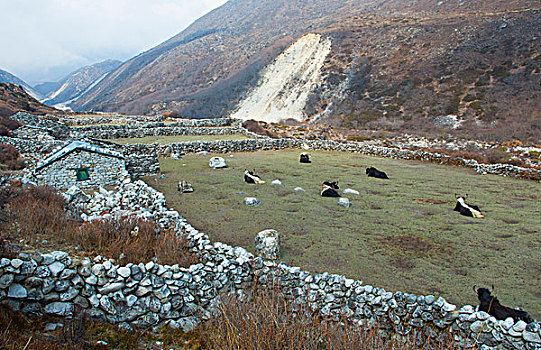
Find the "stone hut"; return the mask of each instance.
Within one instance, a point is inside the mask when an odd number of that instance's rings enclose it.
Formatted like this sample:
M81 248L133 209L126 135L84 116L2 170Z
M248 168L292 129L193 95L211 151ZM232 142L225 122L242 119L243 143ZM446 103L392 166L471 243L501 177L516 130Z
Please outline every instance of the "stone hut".
M89 187L103 185L114 185L119 183L124 177L128 175L125 165L125 157L120 153L85 142L79 141L75 141L55 152L38 164L32 174L33 180L39 185L49 185L61 189L67 189L74 185L81 187Z

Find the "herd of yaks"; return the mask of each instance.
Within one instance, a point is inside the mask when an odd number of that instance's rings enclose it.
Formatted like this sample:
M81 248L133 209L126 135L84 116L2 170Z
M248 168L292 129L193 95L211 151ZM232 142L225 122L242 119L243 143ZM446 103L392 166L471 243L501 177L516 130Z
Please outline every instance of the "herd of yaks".
M457 211L462 215L477 218L483 218L485 217L478 206L466 203L465 201L469 195L465 196L461 196L455 195L457 203L453 211ZM333 181L327 180L322 183L321 188L321 197L341 197L338 191L339 187L337 181ZM244 182L252 184L263 184L267 183L259 176L253 173L253 171L245 170L244 175ZM366 172L367 176L382 179L389 179L388 174L373 167L367 167ZM308 153L300 153L300 163L311 163Z
M476 291L479 301L479 311L484 311L497 319L504 320L509 317L513 318L516 322L521 320L527 323L534 322L528 313L522 310L510 308L502 305L496 297L492 296L490 291L486 288L474 289ZM477 218L485 218L478 206L466 203L468 195L462 196L455 195L457 202L454 211L458 211L462 215ZM321 196L326 197L341 197L337 190L339 189L338 182L327 180L322 183L321 188ZM252 184L263 184L267 183L252 171L245 170L244 177L245 182ZM389 179L388 174L373 167L368 167L366 171L367 176L382 179ZM302 153L300 156L300 163L311 163L308 153Z
M488 288L480 288L476 289L474 285L474 291L476 291L479 302L479 311L484 311L497 319L504 320L509 317L513 318L515 322L521 320L527 323L534 322L528 313L520 309L514 309L501 305L498 299L492 295ZM477 218L485 218L478 206L466 203L468 195L462 196L455 195L457 203L453 211L457 211L462 215ZM326 197L341 197L337 190L339 189L338 182L327 180L322 183L321 188L321 196ZM244 175L244 182L251 184L264 184L267 182L262 180L260 176L256 175L253 171L245 170ZM384 172L380 171L373 167L368 167L366 171L367 176L382 179L389 179L388 175ZM193 188L189 183L183 181L178 183L178 191L185 192L192 192ZM311 163L308 152L300 154L300 163Z

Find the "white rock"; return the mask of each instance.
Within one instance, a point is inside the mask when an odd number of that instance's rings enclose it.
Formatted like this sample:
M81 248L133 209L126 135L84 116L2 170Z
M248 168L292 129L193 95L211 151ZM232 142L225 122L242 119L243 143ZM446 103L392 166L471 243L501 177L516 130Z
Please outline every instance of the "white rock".
M280 186L284 186L282 182L281 181L277 179L278 180L274 180L269 184L271 185Z
M523 332L527 325L525 321L519 320L517 323L516 322L512 328L512 329L517 332Z
M11 266L16 269L18 269L23 263L24 262L20 259L16 258L11 261Z
M212 157L209 161L209 165L210 167L215 169L222 168L226 168L227 166L227 165L224 158L220 157Z
M294 189L295 191L306 192L303 188L299 187L297 187Z
M358 195L360 194L359 191L353 189L347 188L348 189L344 189L343 192L345 194L353 194Z
M514 325L514 319L511 317L509 317L505 319L501 325L503 329L508 330Z
M343 197L337 201L337 204L346 208L349 208L351 205L350 199Z
M117 269L117 273L124 278L125 278L129 277L131 273L131 269L123 266L124 267L120 267Z
M27 297L28 294L26 289L21 285L16 283L13 283L9 288L8 293L8 297L13 298L23 298Z
M254 197L245 197L244 200L244 204L248 206L251 206L256 207L260 205L261 204L260 200Z
M52 276L56 277L57 276L65 269L65 265L57 261L49 265L49 269L51 272Z
M254 241L256 254L257 255L265 259L271 259L273 260L278 259L280 251L280 236L277 230L271 229L266 230L262 231L257 234Z
M442 307L442 310L446 312L451 312L455 310L456 309L456 305L451 304L446 302Z

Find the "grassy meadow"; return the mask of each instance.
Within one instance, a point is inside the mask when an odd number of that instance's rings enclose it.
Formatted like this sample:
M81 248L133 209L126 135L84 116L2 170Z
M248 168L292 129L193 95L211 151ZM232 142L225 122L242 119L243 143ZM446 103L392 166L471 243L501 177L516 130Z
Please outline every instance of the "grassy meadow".
M230 167L223 169L211 169L208 165L209 156L187 155L181 160L166 158L160 160L161 170L168 176L164 179L145 178L148 183L165 193L169 206L175 208L197 228L209 234L212 240L243 246L252 252L255 233L268 228L278 229L281 236L281 260L291 265L300 266L309 271L339 273L391 291L401 291L442 296L452 303L477 305L472 285L495 285L495 293L504 305L523 308L537 319L541 318L541 184L494 175L480 176L470 169L419 162L378 158L358 154L318 151L310 151L312 164L299 164L299 149L223 155ZM339 180L340 190L351 188L359 191L361 195L343 195L351 200L352 206L348 209L338 206L336 198L320 197L320 185L325 180ZM455 193L469 194L468 202L479 205L486 216L485 220L469 218L454 212ZM263 185L251 185L243 181L243 169L252 169L268 183ZM373 166L388 173L390 180L368 178L364 172L367 166ZM195 192L181 195L176 190L176 182L186 180L193 185ZM260 198L260 207L246 207L242 201L247 196ZM271 186L270 181L281 180L284 186ZM302 187L306 192L293 191L295 187Z
M166 136L152 136L140 138L121 138L110 140L109 141L119 144L150 144L154 143L163 144L179 143L183 142L206 141L238 140L242 140L250 138L245 135L240 133L225 135L188 135Z

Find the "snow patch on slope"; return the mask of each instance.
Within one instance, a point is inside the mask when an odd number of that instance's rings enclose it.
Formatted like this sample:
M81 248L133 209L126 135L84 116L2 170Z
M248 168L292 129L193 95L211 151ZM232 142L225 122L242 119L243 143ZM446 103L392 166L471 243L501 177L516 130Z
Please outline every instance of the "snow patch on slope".
M239 105L237 111L233 113L231 117L243 120L252 119L269 122L276 122L290 118L301 121L306 117L303 111L310 93L321 84L322 80L320 72L324 62L331 49L331 40L318 34L307 34L298 40L275 59L275 61L264 70L258 85Z
M110 72L106 72L108 73L103 74L100 78L95 81L89 86L81 93L75 97L70 100L60 103L54 105L53 107L57 108L58 109L72 111L71 107L69 105L74 102L76 101L84 95L94 87L106 77Z

